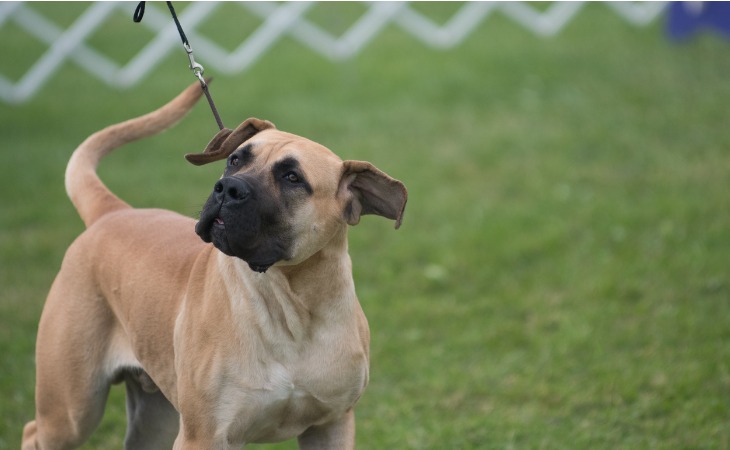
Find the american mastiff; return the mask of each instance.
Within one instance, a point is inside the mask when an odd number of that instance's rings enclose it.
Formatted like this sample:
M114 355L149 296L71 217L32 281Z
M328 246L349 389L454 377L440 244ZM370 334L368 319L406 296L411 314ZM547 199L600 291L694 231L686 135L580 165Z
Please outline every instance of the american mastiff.
M98 177L95 170L102 157L123 144L152 135L172 126L190 110L200 96L197 83L155 112L106 128L92 135L76 149L66 168L66 190L87 228L68 249L43 309L37 340L36 416L23 430L22 450L72 449L81 445L100 422L111 384L126 383L128 427L125 439L126 449L239 449L247 443L281 441L297 437L300 449L353 449L356 423L353 410L368 382L369 328L355 293L347 241L348 225L357 224L363 214L375 214L394 220L399 227L408 195L404 185L365 161L343 161L322 145L296 135L280 131L269 121L249 118L235 130L223 129L202 153L185 155L195 165L226 159L224 175L216 181L198 221L161 209L134 209L109 191Z

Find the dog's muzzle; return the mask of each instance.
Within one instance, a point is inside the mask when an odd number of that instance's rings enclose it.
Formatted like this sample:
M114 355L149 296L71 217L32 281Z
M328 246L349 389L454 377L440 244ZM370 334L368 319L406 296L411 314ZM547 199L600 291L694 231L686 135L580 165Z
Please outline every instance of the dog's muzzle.
M253 271L264 272L279 260L286 259L289 246L288 234L281 217L279 202L251 177L228 176L218 180L201 213L200 219L196 226L195 231L203 241L211 243L226 255L238 257L247 262Z

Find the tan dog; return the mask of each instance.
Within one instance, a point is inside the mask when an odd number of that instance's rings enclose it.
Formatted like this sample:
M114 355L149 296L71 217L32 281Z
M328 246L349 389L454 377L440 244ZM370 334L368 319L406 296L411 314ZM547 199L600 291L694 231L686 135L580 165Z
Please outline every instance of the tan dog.
M354 447L354 408L368 381L369 333L367 322L355 293L347 244L347 224L357 224L362 214L376 214L395 220L398 228L408 195L404 186L366 162L342 161L325 147L301 137L276 130L272 123L250 118L234 131L224 130L215 137L204 153L186 156L196 165L226 158L226 168L205 205L199 222L169 211L133 209L109 191L94 172L100 159L114 148L161 131L181 119L199 98L199 86L192 86L158 111L105 129L90 136L73 154L66 171L66 189L88 229L70 246L51 289L40 322L37 344L36 418L24 427L23 450L77 448L88 438L101 419L111 383L126 382L128 427L125 443L126 449L237 449L246 443L279 441L297 437L301 449L345 449Z

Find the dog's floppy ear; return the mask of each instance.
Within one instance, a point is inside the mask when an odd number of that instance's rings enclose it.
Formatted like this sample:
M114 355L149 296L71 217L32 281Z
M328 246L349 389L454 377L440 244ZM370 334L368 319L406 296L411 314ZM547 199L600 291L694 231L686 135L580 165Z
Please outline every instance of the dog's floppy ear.
M360 161L343 161L343 174L340 182L339 195L349 196L344 211L344 215L348 224L355 225L359 223L361 215L370 214L376 214L396 221L395 228L400 228L407 199L407 191L403 183L391 177L368 162Z
M186 160L195 165L202 165L227 158L232 153L244 142L265 129L276 128L274 124L268 121L255 118L250 118L246 120L234 130L225 128L218 132L209 143L203 152L194 154L190 153L185 155Z

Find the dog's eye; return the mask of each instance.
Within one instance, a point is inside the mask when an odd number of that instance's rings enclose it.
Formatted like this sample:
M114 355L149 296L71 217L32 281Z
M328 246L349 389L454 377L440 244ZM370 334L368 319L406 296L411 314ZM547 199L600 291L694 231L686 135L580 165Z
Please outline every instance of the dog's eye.
M229 157L229 162L228 160L229 166L238 166L239 162L239 157L235 155L233 155Z
M289 172L288 172L284 175L284 179L292 183L297 183L301 182L299 177L295 172L291 171Z

